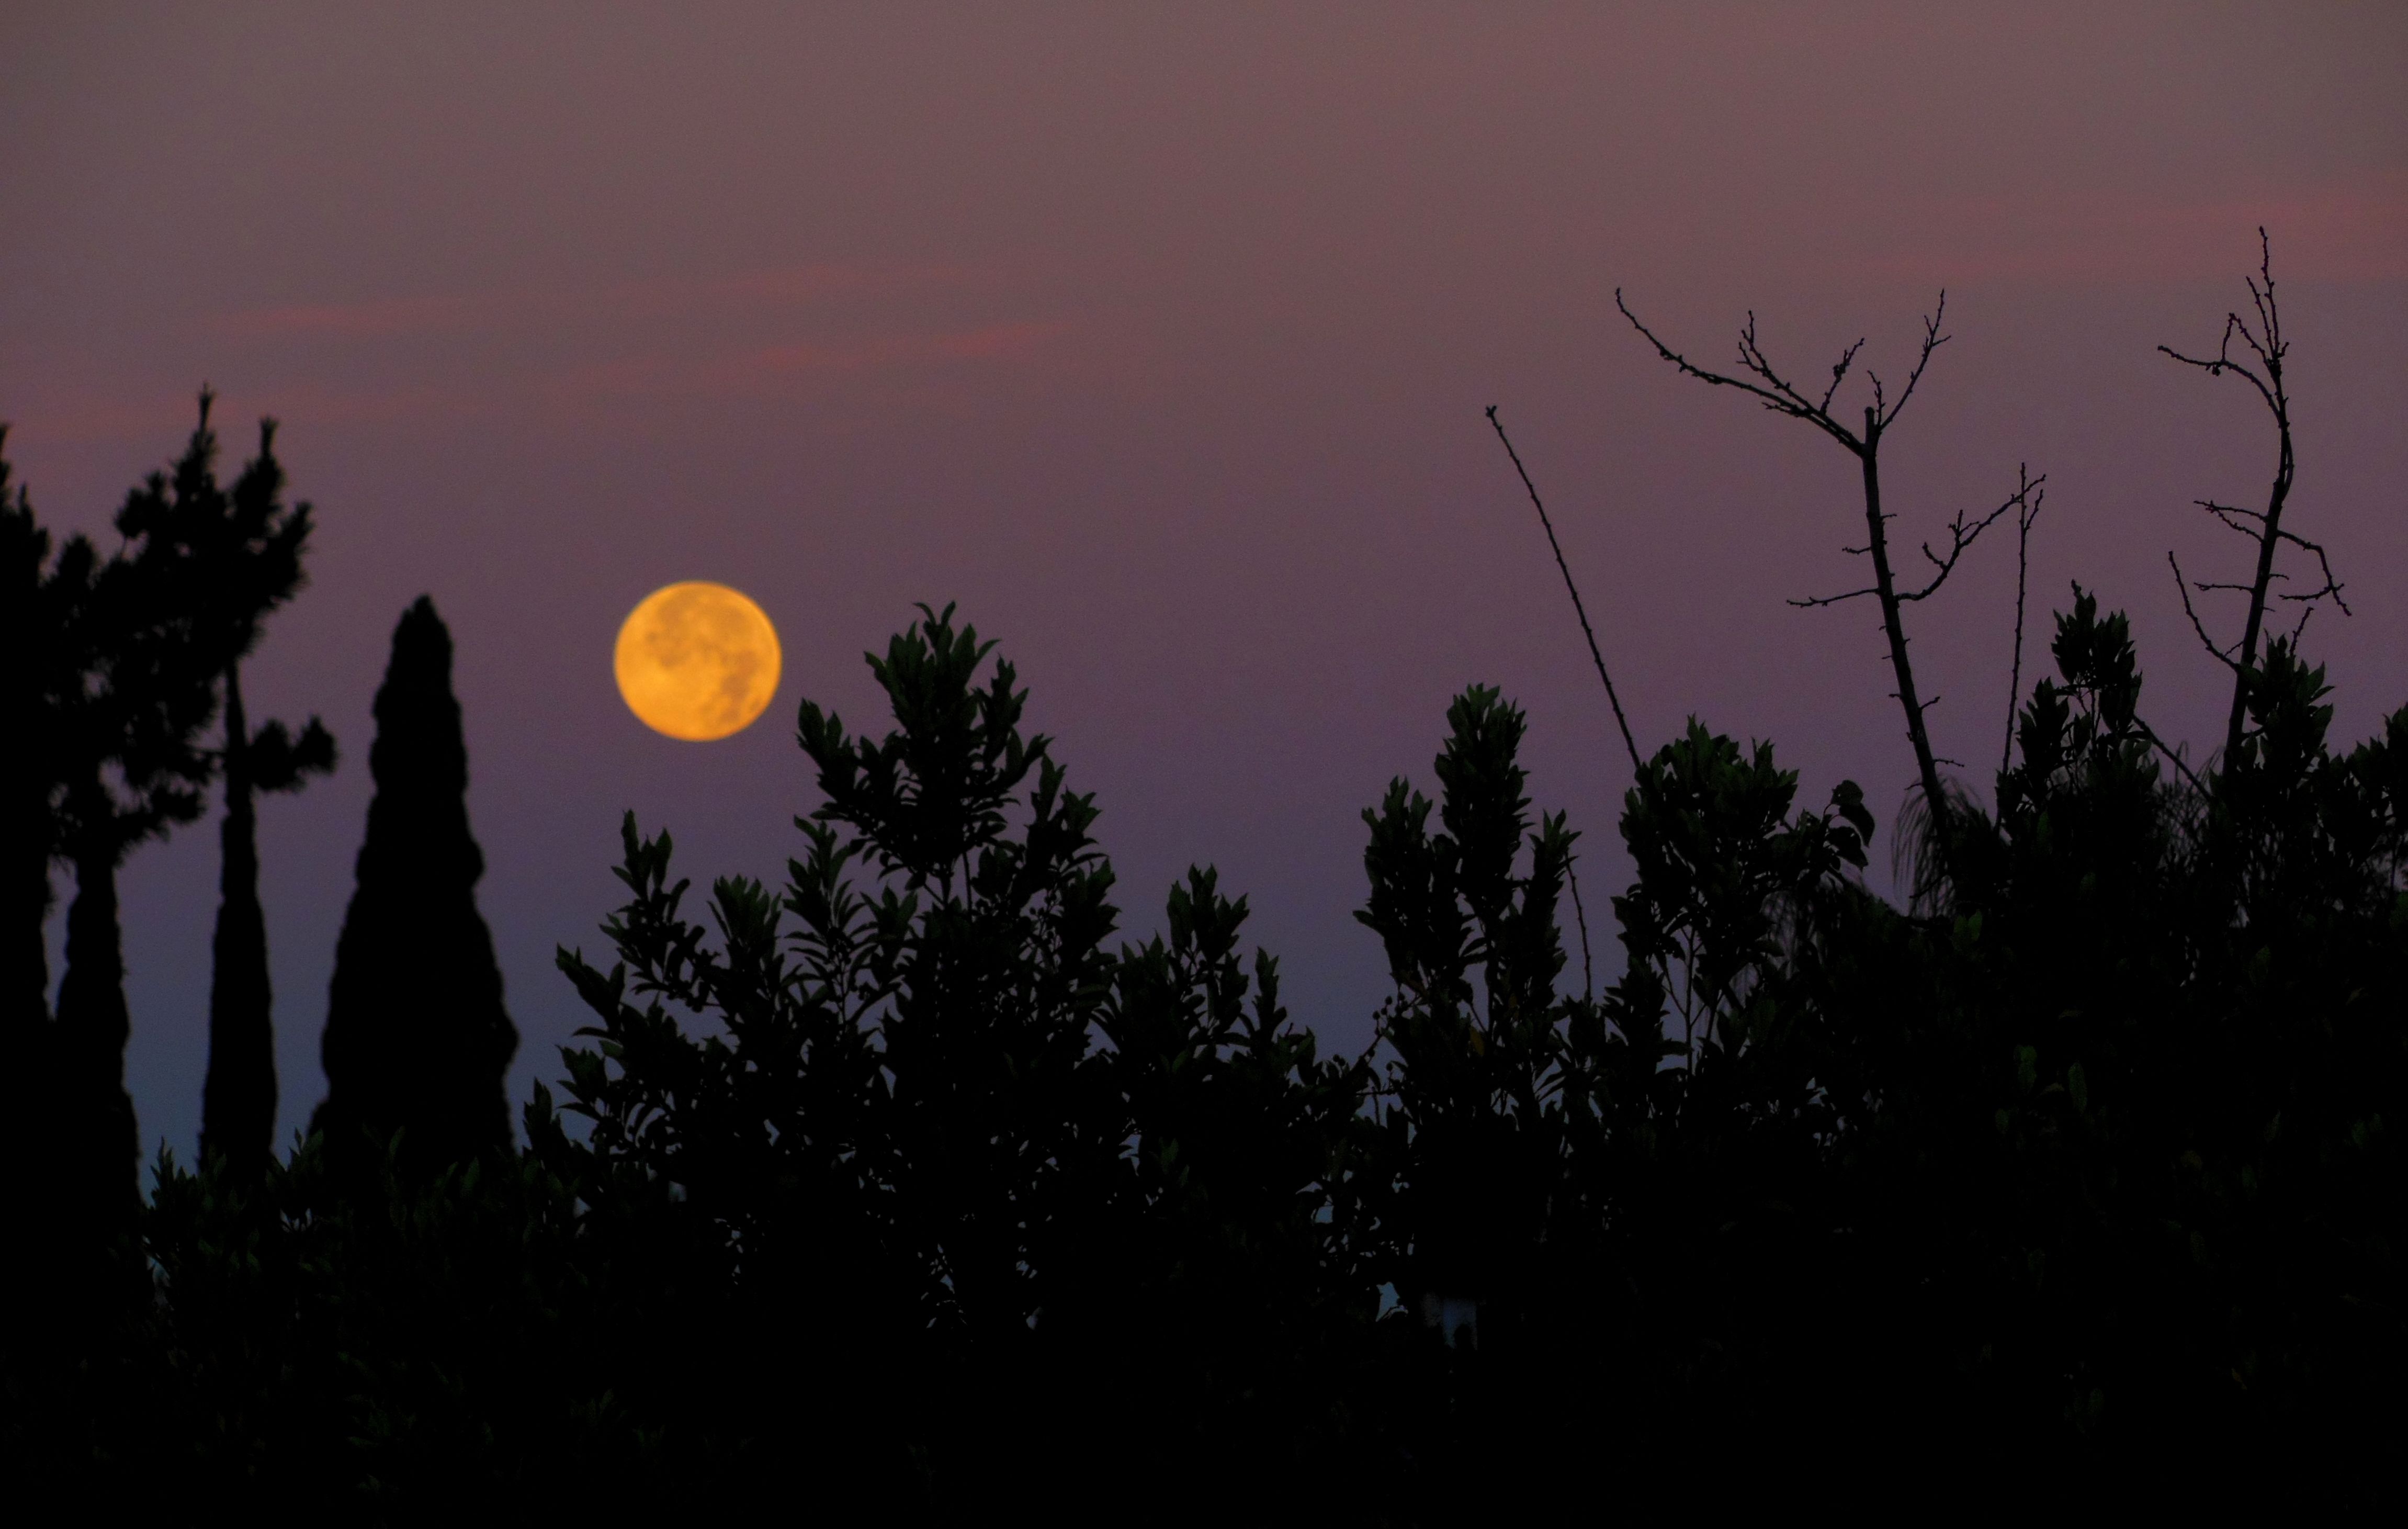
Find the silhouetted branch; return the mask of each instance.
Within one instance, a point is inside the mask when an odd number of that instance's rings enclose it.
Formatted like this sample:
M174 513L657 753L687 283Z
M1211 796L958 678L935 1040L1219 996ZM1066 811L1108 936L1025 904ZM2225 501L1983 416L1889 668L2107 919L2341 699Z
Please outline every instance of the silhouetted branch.
M1572 601L1598 673L1603 685L1635 772L1641 767L1641 761L1616 691L1606 668L1584 607L1542 501L1498 415L1498 406L1488 406L1485 414L1506 450L1540 517Z
M1833 368L1831 381L1817 407L1827 413L1836 394L1864 341L1860 339L1848 346Z
M2044 491L2031 492L2018 512L2018 558L2013 662L2011 669L2010 701L2000 771L2002 775L2010 768L2020 697L2020 668L2027 602L2028 559L2028 536L2044 498ZM2019 483L2023 483L2025 468L2019 464ZM2026 484L2027 489L2037 489L2037 485Z
M2189 597L2189 586L2172 552L2169 551L2168 557L2173 572L2185 612L2203 646L2217 661L2237 671L2241 666L2210 637L2197 614Z
M1818 608L1834 605L1861 597L1877 595L1881 592L1873 585L1833 596L1788 599L1786 603L1794 607L1803 609Z
M2150 743L2178 770L2194 789L2203 792L2205 788L2200 779L2175 750L2168 745L2164 742L2144 720L2135 714L2133 721Z
M1670 349L1630 311L1618 287L1614 293L1617 308L1635 329L1655 347L1659 356L1687 375L1714 386L1732 386L1757 398L1768 410L1810 422L1861 456L1867 444L1832 417L1826 407L1809 401L1771 368L1756 344L1753 310L1741 333L1739 347L1742 367L1764 381L1760 383L1711 371L1692 364L1684 355ZM1825 396L1827 404L1862 343L1861 339L1849 346L1834 368L1833 386Z
M2010 510L2026 505L2034 490L2045 483L2045 475L2036 480L2028 478L2025 469L2019 465L2019 490L1981 519L1969 525L1961 510L1950 522L1951 551L1943 557L1933 553L1928 542L1922 543L1921 552L1936 570L1932 580L1918 591L1899 593L1900 600L1920 601L1940 589L1965 552L1971 547L1980 535Z
M2284 530L2280 519L2295 477L2295 455L2283 371L2288 345L2282 333L2271 267L2271 240L2260 226L2261 261L2258 277L2246 280L2257 325L2236 312L2229 312L2214 357L2195 356L2162 345L2157 348L2172 359L2217 377L2230 371L2251 384L2272 415L2278 432L2278 461L2264 511L2247 511L2208 500L2195 501L2228 526L2253 537L2258 548L2251 583L2186 585L2176 571L2186 609L2204 644L2235 673L2234 688L2229 716L2226 752L2229 758L2240 746L2246 718L2245 674L2256 662L2272 582L2281 577L2273 566L2277 550L2285 540L2316 553L2325 576L2323 586L2310 595L2283 597L2311 605L2329 597L2348 613L2324 550ZM2189 589L2240 589L2249 596L2243 634L2229 654L2208 639L2188 599ZM2236 355L2232 342L2238 337L2248 356ZM2305 616L2294 632L2304 630Z
M1616 309L1662 357L1685 374L1713 385L1737 387L1772 411L1808 422L1846 448L1860 465L1868 538L1865 546L1847 550L1871 558L1875 583L1866 589L1789 602L1802 608L1824 606L1871 595L1879 601L1896 686L1922 789L1939 821L1950 812L1925 722L1926 705L1918 700L1901 613L1903 605L1937 591L1962 554L2004 508L1981 522L1969 524L1960 513L1951 525L1952 551L1945 558L1924 548L1938 572L1919 593L1900 594L1890 564L1878 470L1878 449L1884 432L1910 399L1936 350L1949 339L1940 331L1945 310L1945 292L1927 317L1916 360L1895 403L1888 401L1881 379L1867 368L1874 399L1863 410L1861 433L1839 423L1829 410L1862 347L1861 339L1848 346L1832 368L1830 381L1820 399L1810 399L1775 368L1761 349L1752 310L1739 336L1738 354L1744 376L1732 376L1700 368L1665 343L1632 312L1616 288Z
M1879 425L1885 426L1896 419L1902 411L1919 382L1933 353L1951 338L1938 332L1944 314L1946 296L1944 290L1940 293L1934 312L1924 319L1925 332L1916 362L1895 405L1883 409L1880 380L1869 372L1875 393L1875 410Z
M2314 554L2318 561L2325 583L2316 590L2305 595L2284 594L2279 597L2283 599L2312 604L2329 597L2345 614L2354 614L2342 596L2343 585L2335 577L2325 548L2319 543L2312 541L2286 530L2275 531L2276 538Z

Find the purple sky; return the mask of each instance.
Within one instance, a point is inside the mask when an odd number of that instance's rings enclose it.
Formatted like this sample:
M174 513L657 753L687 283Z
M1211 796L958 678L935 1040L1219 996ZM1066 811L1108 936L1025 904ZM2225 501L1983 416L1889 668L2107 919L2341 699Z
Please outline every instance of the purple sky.
M134 480L178 450L204 379L235 446L273 412L296 493L319 507L311 588L276 621L247 678L256 713L325 715L346 752L340 774L262 814L286 1129L316 1103L325 982L365 815L369 705L398 612L430 591L458 640L489 917L523 1039L511 1087L522 1097L580 1017L551 950L598 942L622 809L676 831L686 873L777 874L813 795L790 728L800 694L879 723L860 657L927 600L953 600L1016 661L1077 787L1096 790L1135 932L1190 860L1216 861L1284 964L1297 1017L1355 1046L1385 986L1377 942L1348 916L1362 899L1360 812L1399 771L1425 784L1450 694L1489 680L1530 709L1535 794L1588 832L1590 907L1624 881L1612 824L1628 772L1541 532L1480 411L1498 403L1549 499L1643 748L1684 719L1777 742L1813 802L1852 774L1887 821L1912 772L1870 610L1784 606L1853 584L1854 464L1809 430L1673 376L1613 314L1615 285L1673 343L1719 361L1751 306L1771 354L1809 379L1860 333L1875 368L1899 373L1939 287L1953 334L1885 456L1903 538L2003 498L2021 460L2051 479L2032 573L2044 608L2077 576L2134 615L2158 730L2204 742L2220 729L2220 677L2184 627L2163 556L2229 578L2241 553L2186 505L2262 496L2272 442L2241 386L2178 369L2154 345L2211 348L2268 224L2294 346L2300 530L2329 542L2358 613L2311 629L2351 737L2408 698L2408 11L2394 7L1370 7L442 6L9 7L0 16L0 419L47 523L99 529ZM689 577L744 588L781 627L787 675L765 721L725 743L672 743L636 724L611 688L610 640L637 599ZM199 1117L216 834L200 827L137 855L125 874L134 1089L146 1138L190 1153ZM1914 628L1939 744L1985 792L2005 722L2013 540L1982 546Z

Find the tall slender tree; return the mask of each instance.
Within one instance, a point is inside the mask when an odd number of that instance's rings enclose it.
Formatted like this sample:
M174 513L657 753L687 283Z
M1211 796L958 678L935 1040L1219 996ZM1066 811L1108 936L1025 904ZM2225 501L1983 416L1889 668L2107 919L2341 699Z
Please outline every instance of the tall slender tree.
M12 468L0 454L0 640L15 659L0 668L0 708L15 741L0 752L0 1073L13 1081L29 1079L39 1071L30 1052L49 1024L49 967L44 928L52 898L50 865L54 849L55 768L50 755L56 737L47 714L56 686L51 674L64 656L51 608L60 593L49 533L40 526L22 485L12 487ZM14 1099L1 1111L12 1134L22 1123L24 1111ZM5 453L7 427L0 425L0 453Z
M264 1163L271 1148L278 1093L274 1061L272 1002L264 913L259 900L254 792L297 789L307 775L332 770L334 741L314 716L297 741L273 721L254 734L249 730L236 665L227 672L224 772L226 813L222 829L222 902L214 934L209 1060L204 1092L201 1154L242 1171Z
M4 540L14 594L8 615L30 658L11 708L29 720L27 743L9 752L10 867L7 993L12 1042L28 1082L17 1129L39 1140L55 1170L43 1176L36 1220L50 1223L65 1264L122 1244L136 1201L138 1147L122 1063L129 1029L115 875L131 849L196 817L221 757L201 740L217 712L219 683L256 636L258 618L296 589L308 512L283 510L270 425L263 425L261 452L230 493L217 483L208 392L201 394L198 422L171 471L152 474L129 494L114 521L123 545L104 560L86 538L70 539L54 560L22 493L8 513ZM47 967L39 946L53 859L72 866L77 888L67 919L66 963L53 1018L39 1003Z
M91 1253L121 1243L136 1202L138 1148L132 1104L123 1084L123 1052L130 1031L115 877L132 849L197 817L217 759L200 740L217 710L217 682L231 657L229 625L215 616L222 605L258 587L209 529L224 514L224 496L215 479L216 437L209 425L210 395L203 391L198 422L172 472L153 474L129 494L114 521L124 546L103 563L80 537L68 544L52 572L48 613L62 658L53 660L45 722L56 799L51 852L73 866L76 892L67 916L66 966L44 1054L43 1128L60 1168L52 1177L66 1245Z
M274 454L274 421L262 421L259 452L228 493L192 501L183 538L202 559L224 570L201 595L211 649L225 653L222 685L226 715L222 757L227 809L222 830L222 902L213 945L209 1063L204 1089L201 1154L249 1168L264 1162L271 1146L277 1097L265 928L257 892L254 793L296 789L307 776L333 769L334 741L314 716L295 740L280 722L251 731L241 698L239 665L258 642L263 616L295 594L303 582L302 559L312 526L309 504L283 504L284 471Z
M312 1120L331 1154L359 1163L363 1150L384 1147L399 1132L404 1162L427 1170L503 1147L509 1138L503 1075L516 1048L518 1035L504 1007L501 976L473 891L484 866L466 812L467 764L460 708L452 689L452 641L429 599L422 598L406 612L395 629L389 670L374 704L378 731L369 759L376 788L357 864L356 887L338 943L322 1054L330 1089Z

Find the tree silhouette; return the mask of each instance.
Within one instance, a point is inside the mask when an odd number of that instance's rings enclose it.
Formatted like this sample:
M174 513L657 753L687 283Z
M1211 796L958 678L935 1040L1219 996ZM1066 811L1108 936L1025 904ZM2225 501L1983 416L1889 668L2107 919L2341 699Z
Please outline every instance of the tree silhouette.
M179 538L198 565L217 571L197 588L197 624L209 651L223 653L224 740L219 761L224 777L228 810L222 832L222 904L213 941L209 1065L204 1087L202 1157L225 1156L253 1171L270 1149L277 1096L265 930L257 895L254 791L296 789L306 774L328 772L334 763L333 741L314 716L296 742L275 721L251 733L239 690L239 663L256 644L263 616L295 594L303 583L302 559L312 526L309 505L283 505L284 473L273 452L275 422L262 420L258 452L228 493L196 494L178 506Z
M1873 584L1835 596L1814 597L1790 601L1799 607L1820 607L1872 596L1879 606L1896 688L1915 760L1925 811L1943 845L1949 811L1926 716L1938 697L1924 700L1917 687L1904 624L1904 608L1936 594L1980 535L2010 510L2027 506L2043 480L2019 474L2018 492L1986 513L1971 519L1960 511L1947 526L1950 546L1942 555L1925 542L1920 551L1933 571L1918 588L1902 584L1893 564L1887 525L1894 516L1883 508L1879 449L1916 388L1935 351L1950 338L1941 332L1946 294L1926 320L1917 357L1894 401L1876 374L1867 371L1872 397L1863 407L1861 428L1852 428L1832 412L1832 407L1864 341L1849 344L1832 368L1829 382L1818 398L1799 389L1775 369L1759 346L1752 311L1739 336L1738 353L1743 376L1726 375L1697 366L1664 343L1625 304L1617 288L1616 306L1637 332L1683 374L1746 393L1772 412L1807 422L1846 450L1859 464L1867 542L1845 551L1870 558Z
M69 541L48 576L42 607L54 660L44 672L43 731L55 796L50 850L74 865L77 891L67 919L66 966L47 1048L45 1106L62 1147L61 1209L87 1249L122 1235L135 1204L137 1150L131 1101L123 1087L123 1054L129 1029L115 875L131 849L200 815L201 791L221 762L199 740L217 710L220 680L255 638L259 615L289 597L299 582L299 555L309 527L306 505L287 514L277 501L282 480L271 452L273 423L263 422L261 450L231 494L217 483L209 392L201 393L198 423L170 473L154 473L129 495L114 520L125 546L104 563L81 537Z
M274 1061L271 989L264 914L259 901L254 793L297 789L308 774L331 772L335 757L332 738L314 716L297 741L273 721L254 734L248 728L237 666L229 666L225 683L224 780L227 806L222 831L222 902L213 939L209 1061L205 1082L200 1154L257 1167L271 1150L278 1093Z
M519 1039L506 1010L492 940L473 897L484 862L470 831L466 809L467 763L459 705L452 691L452 638L428 598L420 598L396 625L389 668L373 708L379 730L369 758L376 788L356 871L356 885L337 946L322 1054L330 1089L311 1122L334 1158L357 1163L364 1147L380 1152L397 1132L405 1161L426 1170L506 1147L510 1138L502 1079Z
M2323 583L2308 592L2279 596L2300 606L2300 619L2287 638L2294 649L2316 606L2329 599L2346 615L2349 610L2324 547L2284 526L2283 516L2295 478L2296 461L2285 370L2287 354L2271 269L2271 240L2260 227L2261 261L2258 277L2248 281L2257 325L2234 312L2229 314L2214 357L2196 357L2161 345L2159 353L2216 378L2229 372L2251 384L2277 429L2277 461L2262 511L2202 499L2196 506L2254 543L2254 571L2249 584L2186 580L2172 551L2168 554L2185 610L2203 647L2234 675L2225 747L2228 757L2239 754L2248 715L2248 694L2273 584L2287 577L2276 570L2277 555L2286 541L2316 557ZM2218 644L2208 633L2190 599L2192 590L2238 592L2247 596L2243 634L2233 644ZM2249 354L2236 356L2232 341L2239 337Z
M0 1108L0 1142L22 1148L39 1065L36 1049L47 1037L50 1019L48 955L44 928L52 898L50 866L56 849L57 731L52 712L61 689L60 671L69 666L56 605L64 590L50 561L51 541L36 518L26 490L18 484L11 493L12 469L5 455L7 427L0 425L0 638L17 658L0 669L0 715L7 718L13 743L0 751L0 1067L16 1082L15 1096Z

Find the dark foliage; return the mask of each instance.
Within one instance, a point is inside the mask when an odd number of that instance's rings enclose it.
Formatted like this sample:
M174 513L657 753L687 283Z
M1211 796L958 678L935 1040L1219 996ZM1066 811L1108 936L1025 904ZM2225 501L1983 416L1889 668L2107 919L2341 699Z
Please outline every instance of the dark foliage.
M696 1316L732 1347L695 1391L727 1408L683 1419L746 1451L720 1486L767 1481L803 1462L873 1461L896 1502L974 1498L993 1477L1048 1472L1075 1437L1121 1465L1083 1479L1174 1468L1188 1452L1269 1435L1283 1458L1333 1426L1308 1378L1334 1331L1363 1326L1369 1300L1332 1216L1358 1130L1361 1065L1322 1060L1278 1003L1275 964L1258 956L1250 980L1237 952L1245 910L1199 870L1171 892L1168 937L1111 954L1111 875L1092 844L1093 802L1070 790L1047 740L1019 731L1025 695L1006 663L977 679L989 647L945 612L899 636L872 665L898 725L873 743L806 701L799 730L824 793L781 896L742 880L715 884L710 931L683 918L667 841L624 828L629 903L608 926L619 959L607 974L567 951L560 961L595 1013L597 1049L566 1052L566 1110L590 1122L583 1142L569 1137L540 1088L526 1122L533 1149L607 1218L656 1217L712 1299ZM820 1378L796 1394L776 1378L795 1372ZM705 1018L694 1035L672 1009Z
M1906 700L1923 790L1890 833L1914 865L1903 907L1863 884L1874 823L1855 784L1801 799L1772 748L1688 727L1636 767L1618 826L1636 877L1612 902L1625 960L1608 988L1571 996L1559 911L1582 841L1528 798L1522 712L1487 685L1455 697L1427 797L1400 777L1366 815L1366 906L1396 982L1367 1056L1327 1058L1282 1004L1275 960L1242 949L1247 905L1199 867L1169 890L1163 935L1127 944L1095 822L993 644L933 609L869 660L894 724L868 737L806 700L797 731L821 792L781 887L722 878L694 911L667 835L624 822L608 962L557 956L593 1017L510 1143L498 1079L515 1044L481 919L449 637L425 600L404 616L377 710L376 798L338 960L320 1131L285 1162L251 1148L263 1103L236 1036L266 1034L249 801L328 757L322 734L246 729L229 640L196 671L206 624L142 543L106 566L81 542L52 555L21 495L0 518L11 620L83 642L13 693L43 724L8 808L39 830L41 877L8 884L38 932L50 861L191 815L215 675L227 680L229 808L219 992L229 1023L199 1172L170 1163L83 1291L72 1352L11 1342L0 1439L16 1479L97 1489L184 1517L237 1501L398 1522L455 1509L965 1518L1030 1506L1064 1518L1417 1523L1619 1508L1789 1508L1809 1501L2398 1511L2408 1433L2408 1177L2397 1117L2408 1091L2408 709L2354 748L2335 744L2327 681L2289 632L2231 649L2242 723L2199 771L2149 730L2129 625L2076 586L1988 795L1937 777ZM62 1019L40 1013L40 945L10 952L8 1054L82 1113L17 1145L43 1195L121 1174L123 1121L69 1080L68 1044L106 1034L118 942L106 855L78 886ZM1752 351L1749 390L1835 431ZM2259 516L2258 607L2284 526Z
M330 1090L311 1122L337 1162L371 1163L382 1145L400 1132L404 1163L429 1171L505 1148L511 1138L501 1080L519 1039L503 1005L501 976L473 890L484 866L466 815L467 764L460 708L452 691L452 638L428 599L422 598L406 612L395 628L391 662L374 705L378 731L369 760L376 786L356 873L356 887L337 945L322 1053Z
M11 1262L11 1293L68 1314L23 1340L64 1363L89 1324L79 1313L134 1279L136 1149L133 1112L122 1080L128 1027L116 887L118 866L134 847L195 817L219 757L200 741L218 706L218 681L255 638L259 618L296 588L308 512L282 509L270 425L263 424L260 452L230 490L217 483L208 395L202 394L199 423L171 472L153 474L130 494L114 520L123 545L106 559L81 536L52 551L22 492L7 512L8 620L28 661L11 678L10 714L23 723L22 746L8 749L8 841L7 1043L13 1087L7 1108L22 1162L38 1158L53 1166L28 1176L29 1223L45 1228L43 1256ZM71 866L76 882L55 1017L47 1012L41 933L54 860Z

